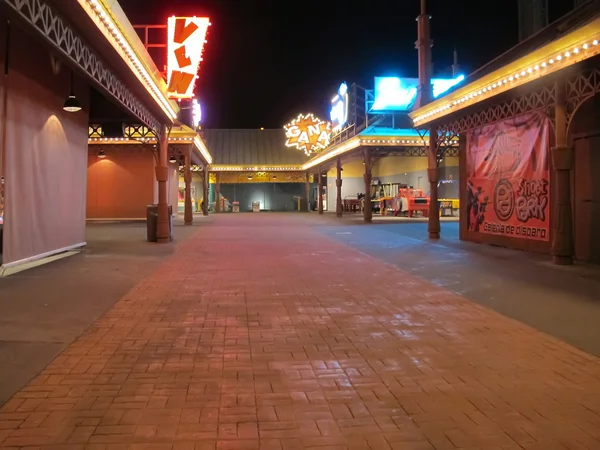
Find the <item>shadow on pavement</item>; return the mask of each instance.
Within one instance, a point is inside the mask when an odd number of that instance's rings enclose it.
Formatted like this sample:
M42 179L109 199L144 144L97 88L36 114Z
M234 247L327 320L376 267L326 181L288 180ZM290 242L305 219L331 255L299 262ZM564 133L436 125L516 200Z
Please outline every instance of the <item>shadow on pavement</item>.
M102 223L88 224L86 232L87 246L80 254L4 278L0 278L0 369L0 406L50 362L55 356L80 335L144 277L152 272L164 258L173 253L178 243L183 242L202 226L202 222L211 219L198 216L193 226L184 226L180 219L175 222L175 241L171 244L155 244L146 242L146 223Z

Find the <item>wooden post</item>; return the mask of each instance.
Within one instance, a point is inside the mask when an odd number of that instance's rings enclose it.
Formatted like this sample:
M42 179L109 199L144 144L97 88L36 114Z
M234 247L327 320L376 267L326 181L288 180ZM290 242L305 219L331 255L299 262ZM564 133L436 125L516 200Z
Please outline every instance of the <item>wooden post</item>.
M164 243L170 242L170 219L168 210L167 195L168 167L168 138L166 125L161 125L160 134L158 144L158 164L155 169L156 177L158 184L158 204L157 233L157 242Z
M318 214L323 214L323 186L322 171L320 167L317 169L319 170L318 175L318 195L317 206Z
M215 205L215 212L220 214L221 210L221 201L220 196L221 198L220 191L220 173L218 172L216 173L215 192L215 200L216 198Z
M341 158L338 158L336 164L337 173L336 184L337 191L336 192L336 217L342 217L343 213L342 195L341 191L342 185L342 169Z
M369 148L364 148L364 179L365 193L363 213L364 222L368 223L372 223L372 213L371 190L372 175L371 170L371 154Z
M551 252L554 264L561 265L569 265L573 263L573 221L571 198L571 171L573 167L573 148L568 146L567 136L566 95L564 81L558 80L555 83L556 100L555 111L555 145L551 150L551 156L553 176L556 187L554 191L555 195L551 195L555 219L553 219Z
M191 149L185 154L184 169L185 195L184 200L184 225L192 225L193 221L193 211L192 206L191 185L192 177L191 166Z
M310 173L306 172L305 190L306 202L306 207L308 212L312 211L311 210L310 203Z
M428 164L428 177L430 185L430 202L428 214L428 234L430 239L440 239L440 222L439 213L438 190L438 162L437 164L438 149L437 128L431 125L429 133Z
M205 164L203 168L203 195L202 212L204 216L208 216L209 212L209 178L208 165Z

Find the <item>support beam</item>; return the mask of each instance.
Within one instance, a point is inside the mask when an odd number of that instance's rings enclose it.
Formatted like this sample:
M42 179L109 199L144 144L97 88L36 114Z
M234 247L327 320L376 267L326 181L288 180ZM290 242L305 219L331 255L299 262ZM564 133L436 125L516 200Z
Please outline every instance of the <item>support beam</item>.
M202 208L202 212L204 216L208 216L209 210L209 178L208 165L204 165L203 172L203 195Z
M310 201L310 173L306 172L305 190L306 204L306 208L307 212L311 212Z
M343 213L342 194L341 195L342 181L342 169L341 158L338 158L336 162L337 175L336 182L336 217L342 217Z
M372 213L371 190L372 175L371 171L372 167L371 160L371 153L369 148L364 148L364 178L365 194L364 201L363 216L364 222L368 223L372 223Z
M323 214L323 186L322 171L320 167L318 169L318 192L317 209L319 214Z
M191 163L191 155L188 151L185 156L184 167L185 196L184 199L184 225L192 225L193 221L193 211L192 206L191 185L192 180Z
M573 263L574 240L573 235L573 219L571 199L571 173L573 166L573 148L568 146L567 135L567 108L565 86L564 81L558 79L555 83L556 100L555 109L555 146L551 150L551 158L553 174L553 179L556 184L554 192L551 211L555 211L552 223L552 237L551 252L554 264L561 265L569 265Z
M440 220L439 213L438 190L438 184L439 172L437 159L438 155L438 142L437 129L435 126L431 126L429 133L428 164L428 178L430 186L430 202L428 214L428 235L430 239L440 239Z
M162 125L160 129L160 134L158 142L158 163L155 169L158 186L158 204L157 233L157 243L164 243L170 242L170 220L167 199L168 163L168 138L166 125Z
M418 26L418 39L414 45L418 51L418 66L419 84L417 94L417 98L415 102L415 108L419 108L428 104L432 98L431 73L431 49L433 42L430 37L430 17L426 11L426 0L420 0L420 14L417 18Z
M220 183L220 173L218 172L216 173L215 192L215 212L220 214L221 210L221 204Z

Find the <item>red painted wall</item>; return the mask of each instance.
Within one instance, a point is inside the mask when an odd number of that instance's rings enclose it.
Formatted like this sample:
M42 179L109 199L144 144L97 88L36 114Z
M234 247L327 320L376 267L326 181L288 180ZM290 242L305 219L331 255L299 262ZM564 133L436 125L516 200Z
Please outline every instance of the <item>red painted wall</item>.
M91 219L140 219L146 217L146 206L155 202L155 160L151 151L134 145L109 145L105 146L91 145L88 152L87 201L86 218ZM107 156L103 159L98 158L98 153L102 148Z

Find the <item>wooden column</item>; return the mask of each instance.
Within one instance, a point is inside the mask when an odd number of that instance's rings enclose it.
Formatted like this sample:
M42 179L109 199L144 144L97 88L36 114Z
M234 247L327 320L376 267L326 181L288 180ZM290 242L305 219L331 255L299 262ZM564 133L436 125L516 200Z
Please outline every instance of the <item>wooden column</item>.
M317 169L319 170L318 175L318 192L317 209L319 214L323 214L323 186L322 171L320 167Z
M428 235L430 239L440 239L440 222L439 213L438 190L438 166L437 157L438 148L437 129L435 126L431 126L429 132L428 165L428 178L430 185L430 202L428 214Z
M342 181L342 169L341 158L338 158L336 164L337 173L336 184L336 217L342 217L343 213L342 194L341 195Z
M221 201L220 196L221 198L220 191L220 173L218 172L216 173L215 192L215 200L216 198L215 206L215 210L216 214L221 212Z
M209 210L209 178L208 165L205 164L203 168L203 193L202 212L204 216L208 216Z
M305 190L306 204L307 211L309 212L311 211L310 202L310 173L306 172Z
M551 156L553 175L553 181L556 185L555 189L551 190L552 206L554 213L554 219L552 223L552 237L551 252L554 264L563 265L569 265L573 263L574 240L573 235L573 219L571 199L571 171L573 167L573 148L568 146L567 136L566 97L564 81L557 80L555 84L556 99L555 114L555 146L551 150Z
M368 223L372 223L372 213L371 190L372 175L371 170L371 154L369 148L364 148L364 179L365 193L363 213L364 222Z
M168 139L166 125L161 125L160 134L158 142L158 163L155 169L156 177L158 184L158 207L157 230L157 242L162 243L170 242L170 219L168 210L167 193L168 169L167 163L168 161Z
M192 225L193 221L193 211L192 206L191 185L192 179L191 164L191 151L185 154L184 169L185 194L184 203L184 225Z

